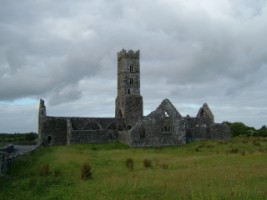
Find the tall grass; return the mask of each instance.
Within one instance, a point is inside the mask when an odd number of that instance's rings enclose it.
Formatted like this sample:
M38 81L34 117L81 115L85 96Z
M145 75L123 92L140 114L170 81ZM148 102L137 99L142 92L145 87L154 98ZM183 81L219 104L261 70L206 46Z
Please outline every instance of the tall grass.
M266 185L267 175L267 140L263 138L234 138L229 141L206 141L194 142L178 147L164 147L159 150L155 148L132 148L116 143L96 145L79 145L42 148L33 153L20 158L9 170L6 175L0 177L0 199L267 199L267 193ZM89 163L93 173L93 178L89 181L82 181L81 176L81 167L85 163ZM154 167L148 170L144 168L144 160L149 158ZM46 163L49 167L48 174L40 176L40 170ZM126 164L129 157L134 163L134 171L129 170Z

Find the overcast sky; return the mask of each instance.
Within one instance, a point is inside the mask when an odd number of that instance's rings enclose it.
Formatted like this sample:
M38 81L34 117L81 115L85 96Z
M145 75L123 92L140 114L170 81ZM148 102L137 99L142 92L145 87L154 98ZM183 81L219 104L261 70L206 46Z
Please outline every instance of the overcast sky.
M94 116L101 117L114 116L116 92L117 52L123 49L140 50L141 80L141 92L143 96L145 114L150 113L167 97L183 116L195 116L203 103L207 102L214 114L216 122L229 121L233 122L240 121L257 128L267 123L267 0L261 0L140 0L118 0L114 1L106 0L11 0L0 0L0 132L16 132L37 131L37 122L39 99L43 98L46 102L48 116Z

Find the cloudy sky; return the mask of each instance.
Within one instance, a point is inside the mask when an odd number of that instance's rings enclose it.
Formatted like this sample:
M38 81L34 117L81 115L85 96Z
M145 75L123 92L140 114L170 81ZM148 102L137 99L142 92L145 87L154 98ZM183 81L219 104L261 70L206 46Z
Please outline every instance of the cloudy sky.
M182 115L195 116L203 103L207 102L214 113L216 122L229 121L240 121L257 128L267 123L267 0L153 0L118 0L114 1L106 0L11 0L0 0L0 132L16 132L37 131L37 117L40 97L46 101L48 115L65 116L95 116L99 117L114 116L116 92L117 52L123 49L140 50L141 62L141 92L143 96L145 114L149 113L155 109L163 99L168 98Z

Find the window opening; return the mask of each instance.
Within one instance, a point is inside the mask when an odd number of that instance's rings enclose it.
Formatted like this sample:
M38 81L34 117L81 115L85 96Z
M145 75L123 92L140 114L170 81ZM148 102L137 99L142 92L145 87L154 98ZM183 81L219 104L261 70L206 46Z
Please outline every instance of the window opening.
M169 117L169 115L165 110L165 117Z
M133 85L133 79L130 79L130 85Z
M142 128L140 134L140 138L143 139L145 138L146 132L145 128Z
M133 66L130 66L130 72L133 72Z
M129 88L128 90L128 94L131 94L131 92Z
M48 144L51 144L52 137L50 136L48 136L47 140Z
M161 132L171 132L171 130L170 126L163 126L165 127L161 127Z

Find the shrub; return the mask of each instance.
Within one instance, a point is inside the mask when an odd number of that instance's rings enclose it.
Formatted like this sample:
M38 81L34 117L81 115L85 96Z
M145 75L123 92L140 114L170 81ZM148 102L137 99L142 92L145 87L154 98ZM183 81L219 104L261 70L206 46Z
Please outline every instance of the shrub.
M126 160L126 166L129 170L133 170L134 168L134 166L133 159L129 158Z
M148 159L144 159L143 164L145 168L152 168L152 161Z
M91 168L89 164L88 163L84 163L81 168L81 179L84 180L91 179L92 175Z
M43 164L40 168L40 174L41 176L45 176L49 175L50 171L50 168L48 164Z

